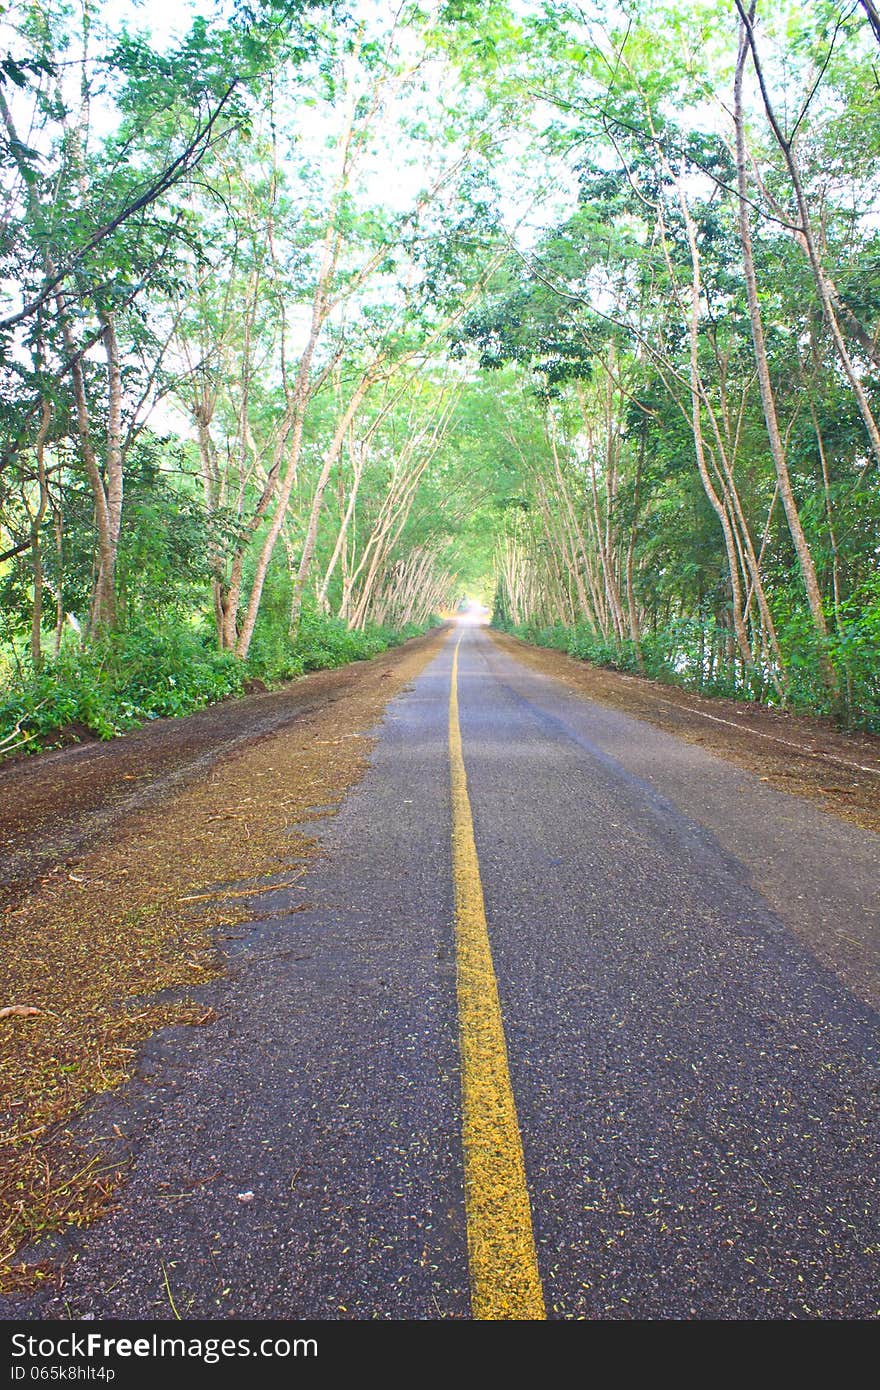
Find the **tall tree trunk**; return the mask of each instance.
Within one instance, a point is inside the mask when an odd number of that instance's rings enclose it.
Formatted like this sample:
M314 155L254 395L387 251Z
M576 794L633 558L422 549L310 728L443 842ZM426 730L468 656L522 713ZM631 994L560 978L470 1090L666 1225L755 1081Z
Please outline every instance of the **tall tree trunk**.
M746 667L751 664L751 652L743 618L742 586L739 554L728 510L715 489L707 463L703 431L702 408L702 395L699 366L699 327L701 292L700 262L695 229L682 188L681 201L692 262L691 295L689 322L690 362L691 420L697 465L705 493L721 525L728 564L728 572L732 601L732 633Z
M108 498L91 432L86 391L81 359L78 354L63 295L59 293L57 300L64 344L72 362L70 373L81 456L92 491L98 544L97 566L90 615L90 628L93 632L101 628L113 628L116 620L115 595L115 575L116 553Z
M65 618L64 605L64 556L63 533L63 517L60 507L53 509L53 527L55 539L55 547L57 575L55 597L56 602L55 625L53 640L53 653L56 659L60 652Z
M638 534L641 481L644 464L645 446L644 433L639 440L633 498L633 513L627 550L625 571L627 603L630 638L634 646L639 667L644 672L645 666L641 643L638 614L635 602L633 576L634 558Z
M830 693L837 695L837 680L827 652L827 627L817 573L800 518L792 487L775 404L759 302L750 225L742 87L745 64L749 48L747 20L743 17L734 85L734 113L740 238L756 368L765 422L781 498L800 569L812 620L820 645L823 680Z
M42 632L44 575L40 536L40 532L48 505L48 488L45 464L45 446L52 414L52 406L48 400L44 400L41 409L41 420L35 448L38 471L39 496L37 509L31 520L30 536L32 571L34 592L32 609L30 650L34 672L40 672L43 665Z
M92 602L91 629L93 635L102 629L115 627L117 619L116 573L121 528L123 497L122 404L121 363L113 316L102 316L103 331L102 335L107 365L108 399L104 478L106 501L107 531L106 543L100 548L98 573Z
M755 0L747 7L742 0L735 0L741 19L740 52L736 76L735 115L737 134L738 183L740 194L740 218L748 221L744 197L745 170L744 127L741 96L742 78L746 52L750 49L766 113L775 138L783 154L793 189L801 225L799 235L809 260L823 312L845 375L855 396L875 458L880 465L880 428L874 418L867 395L856 372L840 328L832 292L827 281L813 233L810 212L792 142L784 135L771 101L755 40L753 24L756 5ZM739 179L740 164L743 175Z
M334 573L347 541L349 527L355 512L360 482L365 462L363 450L358 444L352 451L353 476L351 490L342 515L335 545L318 594L318 606L323 609L326 605L328 589ZM344 501L344 492L341 499Z
M314 490L298 571L295 577L291 607L290 627L291 635L295 637L299 624L304 593L310 572L315 549L319 520L325 492L332 470L338 459L347 433L370 387L374 382L382 361L381 354L363 374L335 431Z

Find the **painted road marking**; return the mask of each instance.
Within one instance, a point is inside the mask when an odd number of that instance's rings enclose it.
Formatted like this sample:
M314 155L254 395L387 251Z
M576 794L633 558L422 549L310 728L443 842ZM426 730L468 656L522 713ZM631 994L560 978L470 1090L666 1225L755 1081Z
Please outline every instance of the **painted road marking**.
M458 657L461 635L453 653L449 707L449 735L453 831L452 836L456 915L457 987L462 1084L462 1120L465 1178L465 1200L473 1317L480 1320L545 1319L546 1314L534 1239L522 1144L511 1083L496 977L493 966L463 757L458 708Z

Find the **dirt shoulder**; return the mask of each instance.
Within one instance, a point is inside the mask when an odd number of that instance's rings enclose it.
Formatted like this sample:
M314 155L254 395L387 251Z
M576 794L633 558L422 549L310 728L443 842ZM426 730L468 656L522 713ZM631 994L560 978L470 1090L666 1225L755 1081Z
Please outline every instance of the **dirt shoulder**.
M70 749L6 768L0 783L0 822L7 849L7 904L0 928L4 973L0 1009L17 1010L0 1017L0 1288L13 1290L59 1274L49 1266L23 1269L15 1253L38 1236L89 1221L107 1206L125 1172L118 1156L85 1158L75 1132L77 1117L93 1097L118 1085L133 1073L141 1044L161 1027L209 1026L215 1016L199 989L223 971L222 933L247 914L248 900L270 883L290 884L303 875L305 863L318 852L308 825L333 812L367 765L373 728L390 700L420 672L446 639L442 629L357 666L319 674L285 688L154 726L99 748Z
M755 774L779 789L820 803L824 809L865 829L880 832L880 737L869 734L844 734L824 720L793 715L728 700L702 697L655 681L596 667L550 649L541 648L493 630L490 634L498 646L537 671L560 680L581 695L631 715L708 750Z
M330 707L360 685L367 670L383 676L396 670L402 655L433 649L435 634L429 633L372 660L309 675L270 691L218 703L181 718L155 720L130 734L105 742L89 742L0 763L0 906L15 897L41 874L99 841L122 816L146 807L207 772L216 760L271 734L310 713Z

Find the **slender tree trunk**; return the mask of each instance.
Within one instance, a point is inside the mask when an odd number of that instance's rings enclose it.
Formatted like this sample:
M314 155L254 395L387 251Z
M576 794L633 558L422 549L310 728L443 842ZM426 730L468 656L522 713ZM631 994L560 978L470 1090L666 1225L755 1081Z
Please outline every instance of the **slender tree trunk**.
M106 543L100 547L98 572L92 604L91 630L94 635L103 628L114 628L117 619L116 572L121 528L123 493L122 420L122 386L120 357L113 316L102 318L104 344L107 366L108 400L104 479L106 502L107 534Z
M644 435L641 436L638 449L633 498L633 513L626 559L626 592L630 638L634 646L640 670L644 671L645 665L642 651L638 615L635 601L633 575L635 550L637 545L641 482L644 463L645 446Z
M294 583L290 621L291 635L295 637L299 624L304 593L313 559L321 510L327 485L342 448L345 437L370 387L374 382L382 360L380 355L362 376L335 431L314 490L299 567Z
M353 477L351 490L342 517L335 545L318 594L318 603L321 608L326 605L328 588L346 543L350 524L355 512L360 482L364 466L364 459L361 450L357 449L352 458L353 468Z
M756 368L766 427L783 506L797 556L813 624L820 643L823 678L829 691L836 695L837 681L827 653L827 627L816 569L802 525L792 487L775 405L758 296L749 213L742 84L746 57L749 50L747 23L744 18L740 31L740 40L734 87L734 113L740 238Z
M55 595L56 601L55 626L53 642L53 653L56 659L60 652L65 618L64 603L64 557L63 534L63 518L60 508L53 508L53 527L55 539L56 565L57 572L56 591Z
M554 438L550 431L550 442L556 480L563 501L564 513L568 525L572 555L572 561L576 584L584 615L595 630L607 637L607 620L589 560L585 537L578 521L562 471ZM584 585L584 578L591 592L588 598ZM583 566L583 580L581 576L581 564Z
M42 632L44 578L40 533L48 505L48 488L45 464L45 446L52 414L52 406L48 400L44 400L41 409L41 420L35 448L38 471L39 497L36 512L31 521L30 535L32 570L34 591L31 626L31 658L34 671L39 673L43 667Z
M90 629L94 632L102 628L113 628L116 619L115 600L115 574L116 554L108 499L91 433L85 384L82 368L63 296L59 293L57 300L64 344L72 362L70 373L81 456L92 491L98 544L97 567L90 616Z
M833 296L826 278L813 234L811 217L792 142L786 138L778 122L768 91L754 36L753 22L755 11L755 0L747 7L742 0L735 0L741 19L741 51L737 71L738 92L736 103L738 169L741 161L745 181L745 155L740 162L740 145L744 145L744 127L741 100L742 70L744 66L744 50L750 49L767 116L775 138L783 154L789 174L801 223L799 237L809 260L823 312L845 375L855 396L875 458L880 465L880 428L874 418L867 395L856 372L840 328ZM741 221L744 215L744 191L740 188Z
M732 599L732 632L745 665L751 664L751 652L743 619L742 588L739 555L728 511L714 487L707 463L703 433L702 406L699 365L699 325L701 290L700 263L695 228L689 212L683 190L681 190L681 201L692 262L691 297L689 320L691 403L692 412L691 417L696 459L701 480L708 499L721 525L728 562L728 575Z

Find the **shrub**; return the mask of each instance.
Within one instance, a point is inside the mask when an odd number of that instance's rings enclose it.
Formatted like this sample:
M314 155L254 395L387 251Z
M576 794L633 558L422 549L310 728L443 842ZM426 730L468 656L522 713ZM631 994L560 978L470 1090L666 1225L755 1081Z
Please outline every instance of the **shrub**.
M825 653L837 675L839 688L836 696L828 689L823 670L823 652L809 613L798 609L781 617L776 628L781 650L787 707L800 712L834 716L842 725L880 732L880 582L874 591L842 605L839 620L826 644ZM757 666L744 670L741 661L716 666L710 678L705 655L728 631L719 634L713 619L703 624L693 618L681 618L641 638L641 664L634 643L603 637L587 625L565 626L516 625L496 622L497 626L535 644L564 651L576 658L601 666L644 675L715 696L745 700L767 700L771 673Z
M208 637L183 626L157 632L141 629L107 638L91 647L70 640L57 658L38 673L25 672L25 679L0 696L0 751L14 751L20 742L31 752L57 742L67 730L79 726L103 740L152 718L185 714L200 706L241 691L246 672L231 655L212 649Z
M58 657L37 674L25 666L23 680L10 664L6 688L0 687L0 756L20 750L38 751L86 731L103 740L157 717L182 716L202 706L241 693L248 678L255 675L273 684L313 670L330 668L371 657L424 630L412 625L400 632L376 626L352 633L341 621L305 609L295 644L277 624L258 627L248 662L238 661L230 652L218 652L212 632L180 622L160 628L141 627L122 632L89 647L70 637Z
M294 650L302 662L304 671L333 668L353 661L369 659L422 630L412 625L400 632L384 627L369 624L364 630L351 630L340 620L304 608Z

